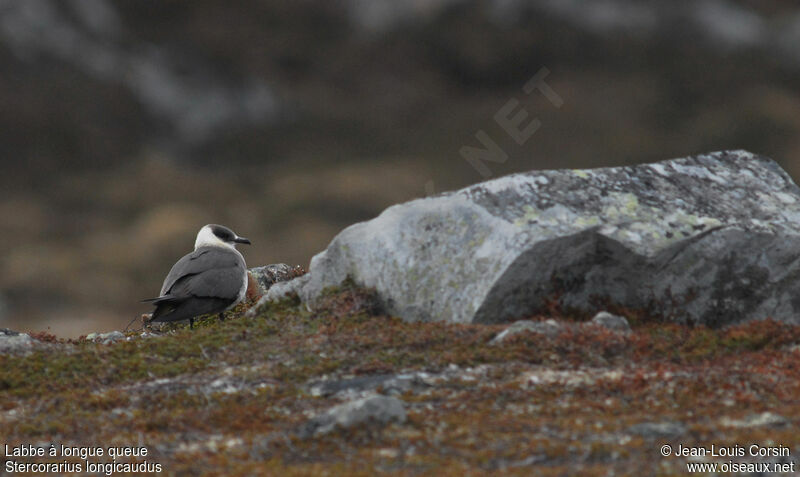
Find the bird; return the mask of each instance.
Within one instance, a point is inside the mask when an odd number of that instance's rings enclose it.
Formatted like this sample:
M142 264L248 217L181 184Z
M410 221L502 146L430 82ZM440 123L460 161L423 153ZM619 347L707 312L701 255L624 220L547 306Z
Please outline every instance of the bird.
M220 320L224 320L223 313L238 304L245 297L248 284L247 269L243 255L235 248L236 244L251 244L250 240L239 236L227 227L215 224L207 224L200 229L197 235L193 251L183 257L174 264L165 279L158 297L142 301L151 302L156 306L148 322L174 322L188 319L192 328L196 317L207 314L219 313Z

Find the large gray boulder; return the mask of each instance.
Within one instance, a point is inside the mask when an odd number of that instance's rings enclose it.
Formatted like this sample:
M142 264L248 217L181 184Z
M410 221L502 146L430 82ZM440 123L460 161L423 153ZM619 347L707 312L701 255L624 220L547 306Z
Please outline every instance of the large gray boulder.
M284 286L283 290L294 289L311 308L324 288L342 283L349 276L358 284L375 288L389 312L411 320L489 323L505 321L544 311L547 303L590 314L614 305L644 310L668 320L716 325L770 317L796 323L800 320L800 189L773 160L743 151L727 151L637 166L581 170L534 171L507 176L459 190L390 207L373 220L352 225L337 235L326 250L312 258L309 274Z

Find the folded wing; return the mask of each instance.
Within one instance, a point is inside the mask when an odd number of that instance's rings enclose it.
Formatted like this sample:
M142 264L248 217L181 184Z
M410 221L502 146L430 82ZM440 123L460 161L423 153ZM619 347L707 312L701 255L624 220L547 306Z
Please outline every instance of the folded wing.
M220 312L236 302L242 287L245 269L244 262L238 254L211 248L201 248L181 258L171 269L165 280L159 297L151 300L157 306L152 316L153 322L178 321L209 313Z

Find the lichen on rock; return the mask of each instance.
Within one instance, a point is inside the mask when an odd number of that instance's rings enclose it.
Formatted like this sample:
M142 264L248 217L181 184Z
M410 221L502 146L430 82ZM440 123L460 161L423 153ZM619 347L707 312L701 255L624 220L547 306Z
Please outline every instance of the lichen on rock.
M591 316L608 305L645 310L666 320L715 326L769 317L796 323L800 314L800 263L794 258L800 246L800 190L774 161L743 151L726 151L642 165L584 170L532 171L491 180L461 190L390 207L373 220L353 225L336 236L326 250L312 258L308 277L288 283L282 291L295 292L312 308L324 289L350 279L363 286L375 288L388 311L410 321L436 321L486 323L509 321L542 312L554 300L564 309Z

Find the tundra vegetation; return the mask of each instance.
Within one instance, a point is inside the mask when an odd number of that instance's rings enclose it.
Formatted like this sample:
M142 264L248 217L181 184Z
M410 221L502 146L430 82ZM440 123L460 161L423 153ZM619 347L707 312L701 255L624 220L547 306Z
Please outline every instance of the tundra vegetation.
M293 298L267 305L251 316L241 313L254 302L240 304L227 321L201 320L193 330L179 323L151 333L129 332L126 339L104 344L85 339L64 340L45 333L33 333L34 345L30 350L0 354L0 426L6 446L147 446L149 461L161 463L165 474L218 475L373 475L378 471L402 475L454 475L496 473L511 475L561 475L578 472L582 475L683 475L688 457L660 456L660 446L779 446L800 450L797 417L800 413L800 326L767 319L722 328L666 323L631 309L608 310L629 318L631 333L592 325L553 306L544 316L523 317L536 321L552 319L563 325L557 333L521 332L498 343L491 340L508 326L412 322L384 314L373 291L347 284L328 290L312 312ZM385 422L373 420L323 433L307 433L310 421L345 401L372 394L391 395L402 402L407 418Z

